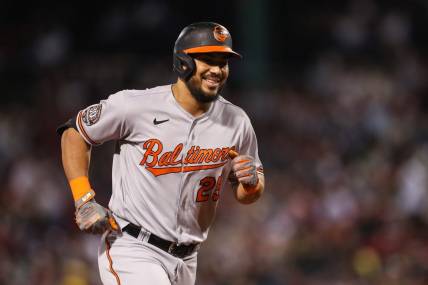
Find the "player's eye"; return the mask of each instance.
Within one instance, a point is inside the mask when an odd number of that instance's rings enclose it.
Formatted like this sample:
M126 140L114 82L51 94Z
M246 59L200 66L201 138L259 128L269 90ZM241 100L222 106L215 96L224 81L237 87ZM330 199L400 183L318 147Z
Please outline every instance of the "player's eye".
M218 59L206 58L208 59L204 60L205 63L212 66L219 66L221 68L225 67L227 64L227 60Z

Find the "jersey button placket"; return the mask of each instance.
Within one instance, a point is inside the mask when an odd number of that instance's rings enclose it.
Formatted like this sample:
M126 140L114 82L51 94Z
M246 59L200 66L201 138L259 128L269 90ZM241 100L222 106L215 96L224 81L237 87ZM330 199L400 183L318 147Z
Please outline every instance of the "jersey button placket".
M178 238L180 242L182 233L184 231L182 226L180 222L180 215L185 211L186 207L186 202L184 199L182 202L182 195L184 190L183 187L185 175L185 172L181 171L181 178L179 188L179 192L177 204L177 232L179 236ZM197 120L193 120L190 126L187 136L183 151L181 155L181 160L182 162L181 165L183 171L184 165L184 161L186 154L189 149L194 137L193 132L195 126L198 120L196 119Z

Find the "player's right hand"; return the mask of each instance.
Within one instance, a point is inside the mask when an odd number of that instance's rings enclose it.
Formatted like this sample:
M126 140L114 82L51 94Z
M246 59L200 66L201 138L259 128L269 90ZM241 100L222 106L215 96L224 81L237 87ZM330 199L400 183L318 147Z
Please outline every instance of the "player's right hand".
M107 231L115 231L119 229L110 211L99 204L93 199L92 199L77 209L75 213L76 222L80 230L90 233L95 234L101 234Z

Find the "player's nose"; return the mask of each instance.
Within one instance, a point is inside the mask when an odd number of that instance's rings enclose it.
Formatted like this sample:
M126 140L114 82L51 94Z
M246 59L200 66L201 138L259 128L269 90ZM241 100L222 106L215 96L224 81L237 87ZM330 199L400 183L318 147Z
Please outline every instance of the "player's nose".
M214 74L219 75L221 74L221 69L219 65L211 65L209 71Z

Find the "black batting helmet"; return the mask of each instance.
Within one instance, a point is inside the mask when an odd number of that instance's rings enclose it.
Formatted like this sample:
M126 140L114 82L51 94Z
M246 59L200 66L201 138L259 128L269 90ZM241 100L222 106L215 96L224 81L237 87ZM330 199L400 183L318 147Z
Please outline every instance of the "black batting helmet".
M195 63L193 59L189 54L200 53L206 53L215 52L228 53L232 57L237 57L241 58L243 56L232 50L232 39L230 34L224 26L213 22L200 22L198 23L194 23L186 27L182 30L175 43L173 55L173 68L179 77L186 80L192 75L195 69Z

